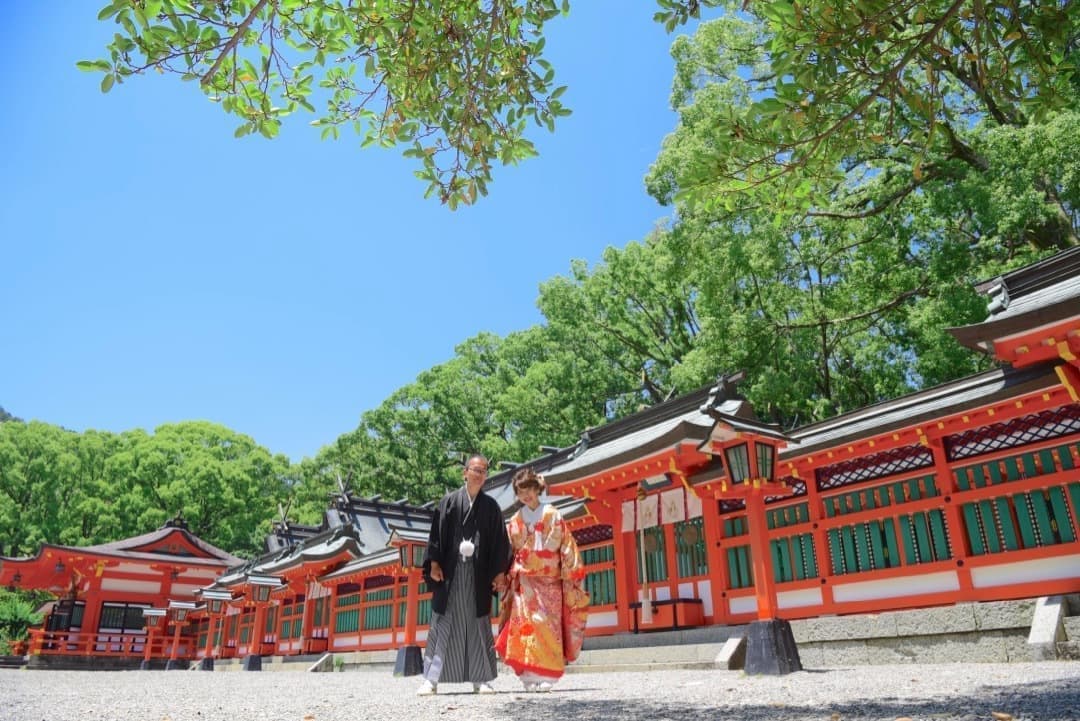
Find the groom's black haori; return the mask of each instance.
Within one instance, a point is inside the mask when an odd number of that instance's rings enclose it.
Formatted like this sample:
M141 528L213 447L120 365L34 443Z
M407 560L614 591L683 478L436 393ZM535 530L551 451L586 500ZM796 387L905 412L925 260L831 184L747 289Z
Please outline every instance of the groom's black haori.
M502 587L511 559L511 549L498 503L481 489L487 472L487 460L475 454L466 462L464 486L445 495L438 505L433 518L423 565L424 577L432 591L432 614L424 657L424 676L426 684L417 693L431 694L440 682L472 682L476 691L491 692L489 683L498 675L490 617L493 588L498 578Z

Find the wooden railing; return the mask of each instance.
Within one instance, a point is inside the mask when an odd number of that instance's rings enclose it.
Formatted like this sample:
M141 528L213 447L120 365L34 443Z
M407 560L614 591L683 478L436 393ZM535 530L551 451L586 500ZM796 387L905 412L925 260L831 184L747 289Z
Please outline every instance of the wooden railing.
M29 655L50 656L79 656L144 658L149 644L149 657L155 659L170 658L173 644L172 636L133 634L99 633L95 634L78 631L48 631L33 628L29 630L30 636L28 651ZM180 637L177 659L191 659L194 646L189 637Z

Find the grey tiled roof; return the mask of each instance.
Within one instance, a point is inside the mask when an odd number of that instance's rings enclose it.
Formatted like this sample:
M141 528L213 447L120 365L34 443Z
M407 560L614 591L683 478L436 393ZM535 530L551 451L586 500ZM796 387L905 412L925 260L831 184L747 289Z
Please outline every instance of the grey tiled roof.
M603 465L628 461L663 447L686 441L700 442L707 437L715 422L705 409L712 408L726 415L742 414L746 407L745 402L740 400L725 400L714 406L706 404L683 410L679 414L665 417L661 415L648 425L642 425L622 435L605 434L582 446L579 451L565 462L555 465L547 475L557 483L565 482L577 475L583 475ZM648 414L656 411L658 407L642 412ZM707 401L709 396L705 394L700 400Z
M328 520L336 514L338 522L352 526L355 531L363 554L375 553L387 547L391 527L429 529L434 511L403 502L385 502L378 499L363 499L349 496L348 503L340 502L326 512Z
M154 560L173 559L191 565L212 565L229 567L243 563L243 559L237 557L204 541L183 528L166 526L151 532L118 541L88 546L66 546L55 544L44 544L39 551L39 556L46 548L67 550L74 554L96 553L110 556L142 560ZM165 538L172 533L182 534L190 543L207 554L206 558L187 555L176 555L159 552L141 551L137 549L150 545Z
M995 340L1047 324L1060 322L1080 315L1080 246L1062 252L979 284L975 287L989 297L988 317L981 323L947 329L962 345L989 353Z
M713 426L713 420L698 409L693 409L673 418L662 420L653 425L632 432L601 445L591 445L567 462L554 468L552 472L562 475L603 461L648 444L652 441L666 436L673 431L685 426L698 428L705 432ZM704 437L703 433L693 436L699 440Z
M347 563L338 569L321 577L320 582L342 578L358 572L386 565L393 565L398 559L398 550L394 548L387 548L381 551L367 555Z
M999 368L870 406L790 431L787 435L796 443L781 452L781 458L790 458L822 448L898 429L988 403L1000 398L1053 386L1059 382L1053 368L1055 364L1049 363L1018 370Z
M318 539L311 539L290 549L285 553L257 564L251 569L252 573L273 575L308 561L330 558L345 550L355 557L361 555L359 543L354 535L340 530Z
M1044 307L1071 300L1076 301L1075 311L1080 314L1080 275L1076 275L1030 293L1012 298L1004 309L989 316L994 320L1001 320L1025 314Z

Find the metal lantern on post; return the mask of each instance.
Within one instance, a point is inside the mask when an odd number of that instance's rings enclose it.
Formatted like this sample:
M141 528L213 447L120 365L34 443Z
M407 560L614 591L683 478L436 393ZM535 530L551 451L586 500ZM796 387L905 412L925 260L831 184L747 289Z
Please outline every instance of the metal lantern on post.
M778 427L758 422L745 401L728 400L721 408L707 406L701 409L715 420L708 439L702 445L701 450L722 456L727 474L713 496L719 500L741 500L745 502L749 533L758 620L751 622L748 629L745 668L746 673L779 675L801 670L801 663L789 622L778 617L777 593L771 563L765 504L766 499L791 495L794 491L786 482L775 478L777 450L789 441ZM730 406L734 413L725 412Z
M169 658L166 664L166 670L172 670L184 667L178 662L179 645L181 630L186 625L189 614L198 607L194 602L170 600L168 606L168 613L174 627L172 647Z
M151 658L153 654L153 647L155 639L155 635L164 631L164 625L163 620L167 613L166 609L144 608L142 611L147 632L147 637L144 649L144 657L140 665L140 670L147 670L151 669Z
M400 567L407 577L406 617L404 643L397 651L394 670L394 676L411 676L423 673L423 661L421 648L416 643L416 633L419 599L419 590L428 536L426 531L409 528L392 527L389 539L389 544L398 548Z
M269 603L271 591L282 585L280 579L273 577L250 576L248 580L253 588L253 600L258 603Z
M283 585L281 579L275 576L255 574L248 574L247 581L250 591L250 600L254 602L256 608L254 621L248 645L248 655L243 659L242 668L246 671L261 671L262 643L265 633L266 610L273 590Z
M218 589L199 589L195 592L205 601L208 619L207 636L203 657L200 661L199 670L214 671L213 649L214 627L215 620L219 620L227 602L233 600L230 592Z

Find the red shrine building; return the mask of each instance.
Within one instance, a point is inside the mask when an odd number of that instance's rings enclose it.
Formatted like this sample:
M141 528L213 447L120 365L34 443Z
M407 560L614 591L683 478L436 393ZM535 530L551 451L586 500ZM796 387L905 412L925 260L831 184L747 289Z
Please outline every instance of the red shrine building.
M112 543L82 547L44 544L35 556L27 558L0 558L3 586L50 590L58 599L50 605L43 627L34 631L28 651L36 656L114 658L120 660L151 655L161 658L166 650L162 633L153 639L144 611L167 604L167 598L192 603L196 593L242 560L193 536L178 518L154 532ZM189 643L177 649L178 655L192 652Z
M1017 270L978 286L989 299L986 321L947 331L974 351L990 355L999 365L985 372L786 432L761 422L737 392L737 375L582 434L579 442L526 463L547 478L549 497L569 521L586 563L590 635L800 618L1080 592L1080 247ZM198 663L211 668L215 659L242 658L246 669L259 668L263 656L392 649L424 643L431 599L418 571L431 519L431 507L354 496L343 488L317 527L278 522L262 557L245 562L194 538L179 523L135 539L85 549L44 545L35 558L0 558L0 585L50 589L58 598L42 628L33 630L29 653L33 657L113 657L149 663ZM490 477L486 487L508 513L514 509L509 470Z

